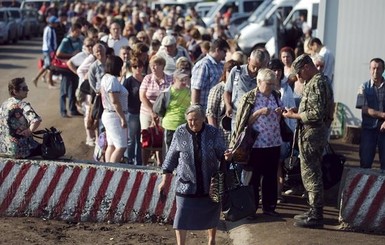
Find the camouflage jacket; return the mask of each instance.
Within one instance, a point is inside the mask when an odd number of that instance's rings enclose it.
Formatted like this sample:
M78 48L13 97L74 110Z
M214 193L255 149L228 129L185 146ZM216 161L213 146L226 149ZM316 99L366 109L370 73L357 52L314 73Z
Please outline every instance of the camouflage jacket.
M326 78L323 74L319 73L315 75L308 81L305 84L302 98L300 103L298 112L300 113L302 123L306 127L320 127L324 126L329 127L333 119L334 107L334 103L333 92Z

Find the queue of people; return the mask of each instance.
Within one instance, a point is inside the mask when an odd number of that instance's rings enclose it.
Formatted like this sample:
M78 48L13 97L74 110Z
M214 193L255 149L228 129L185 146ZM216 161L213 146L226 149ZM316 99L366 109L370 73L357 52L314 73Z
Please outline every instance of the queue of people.
M105 130L108 144L105 154L105 162L120 162L139 165L148 165L154 150L142 148L140 132L154 124L164 128L163 149L155 151L155 166L161 167L164 175L158 188L161 193L168 178L176 170L176 197L177 211L174 224L178 244L185 244L187 230L208 230L209 244L215 244L215 236L220 214L220 204L209 201L208 194L211 176L217 170L218 162L231 160L233 147L238 136L247 125L260 134L253 144L248 164L241 168L243 185L253 185L257 209L261 198L263 214L277 217L276 206L282 200L282 161L287 157L291 142L283 142L280 131L280 121L282 117L292 130L299 129L298 144L302 179L310 208L305 214L295 216L295 226L313 228L323 227L323 191L321 165L321 158L328 139L328 130L333 119L334 105L332 85L334 60L316 38L309 41L310 50L320 54L295 56L293 49L284 46L278 58L270 60L270 56L264 48L254 49L246 61L240 50L232 54L234 48L232 43L220 38L216 39L199 32L199 28L195 27L193 15L181 27L183 18L172 9L162 12L151 12L146 5L123 6L118 10L108 10L96 7L72 16L68 34L60 43L54 43L56 37L52 30L58 21L54 15L48 17L49 26L44 33L46 41L43 45L44 69L49 69L49 52L55 50L57 56L69 59L70 73L63 74L60 86L60 114L64 119L85 114L86 144L92 147L101 130ZM28 87L23 78L15 78L8 84L10 98L2 104L0 114L0 155L23 158L39 155L39 146L30 134L37 129L41 120L29 104L23 101L28 95ZM367 143L360 148L361 165L366 168L371 166L375 152L375 139L381 140L383 129L383 105L372 98L373 91L382 90L384 63L382 59L373 59L370 64L372 79L361 87L363 98L361 105L365 127L362 140ZM95 95L102 97L103 113L96 127L91 130L86 124ZM79 87L87 81L92 90L80 100ZM232 122L226 128L222 122L225 117ZM249 219L253 220L258 218L256 211ZM326 64L328 74L324 75L322 69ZM60 14L73 12L63 8ZM380 156L385 152L380 142ZM68 110L66 104L67 96L69 100ZM33 81L36 86L38 78Z

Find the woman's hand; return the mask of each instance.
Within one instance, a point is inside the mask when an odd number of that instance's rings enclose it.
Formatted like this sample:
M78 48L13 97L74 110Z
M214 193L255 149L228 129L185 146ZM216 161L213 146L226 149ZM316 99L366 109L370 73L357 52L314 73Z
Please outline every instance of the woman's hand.
M297 112L297 108L286 108L282 115L286 118L297 119L301 119L301 115Z
M232 149L227 149L224 153L224 157L226 161L231 161L233 156L233 154Z
M381 132L385 132L385 123L384 121L381 125L380 130Z
M18 134L23 136L25 137L28 137L32 135L32 133L30 129L28 128L27 128L23 130Z
M164 189L165 188L166 180L166 179L164 175L163 178L159 185L158 186L158 192L161 194L163 194Z
M125 118L122 118L120 119L121 123L121 127L123 128L127 128L127 123Z

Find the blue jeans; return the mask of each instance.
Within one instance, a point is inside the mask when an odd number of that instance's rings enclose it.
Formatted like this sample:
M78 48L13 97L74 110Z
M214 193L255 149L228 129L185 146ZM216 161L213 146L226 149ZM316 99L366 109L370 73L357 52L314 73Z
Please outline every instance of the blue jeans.
M359 151L360 159L360 166L363 168L371 168L373 163L376 152L376 149L378 146L379 158L382 170L385 170L385 132L380 132L377 128L371 129L362 128L361 133L361 139Z
M72 73L68 72L62 74L62 80L60 86L60 112L62 115L67 113L66 104L66 100L68 96L69 104L69 109L71 113L77 113L76 102L75 92L78 86L78 76Z
M128 159L128 163L138 165L142 165L141 146L140 138L141 128L139 116L139 114L135 114L127 113L126 116L127 125L128 129L128 135L127 148L125 154L125 155Z

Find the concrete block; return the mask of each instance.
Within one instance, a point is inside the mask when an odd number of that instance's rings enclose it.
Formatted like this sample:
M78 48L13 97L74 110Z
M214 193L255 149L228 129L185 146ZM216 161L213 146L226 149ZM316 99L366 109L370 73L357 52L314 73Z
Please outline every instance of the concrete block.
M341 192L340 213L339 220L340 220L342 228L362 231L379 232L385 232L385 175L377 170L357 168L351 168L345 173L344 184Z
M19 160L0 158L0 216L30 216L64 220L76 222L80 221L113 222L126 222L130 221L141 222L151 221L156 222L170 222L174 217L176 209L175 200L175 190L174 177L167 183L165 196L161 197L156 189L162 178L161 172L156 168L124 165L71 163L54 161Z

